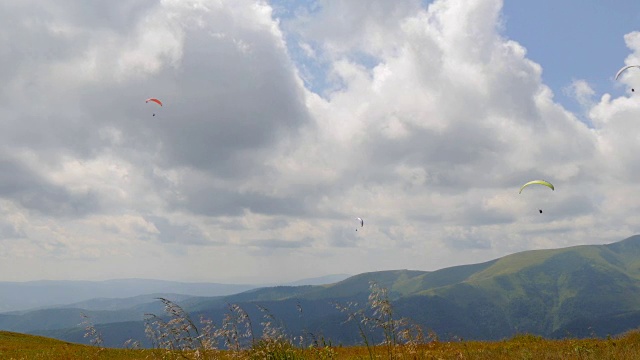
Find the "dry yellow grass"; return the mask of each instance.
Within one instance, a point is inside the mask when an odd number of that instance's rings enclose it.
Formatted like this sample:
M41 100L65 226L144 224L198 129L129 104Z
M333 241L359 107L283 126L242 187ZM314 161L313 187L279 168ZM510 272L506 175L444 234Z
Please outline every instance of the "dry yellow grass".
M393 359L490 359L494 360L511 359L640 359L640 332L634 331L617 338L607 339L586 339L548 340L533 336L522 335L504 341L486 342L475 341L453 342L437 342L416 346L398 346L393 350ZM369 350L365 347L327 347L319 349L309 349L289 348L287 352L267 353L252 350L245 350L240 352L220 351L213 351L206 354L197 354L193 352L173 353L155 350L100 349L96 347L69 343L42 337L0 331L0 359L49 359L53 360L72 359L219 359L258 359L262 358L283 359L370 359ZM376 346L373 350L373 359L389 359L388 348Z
M489 342L472 341L458 342L437 342L412 348L408 346L398 348L395 359L484 359L488 360L529 359L640 359L640 333L632 332L618 338L606 339L582 339L548 340L532 336L518 336L508 340ZM351 348L338 349L336 359L370 359L366 348L355 347ZM390 358L380 349L376 349L376 358L385 359Z

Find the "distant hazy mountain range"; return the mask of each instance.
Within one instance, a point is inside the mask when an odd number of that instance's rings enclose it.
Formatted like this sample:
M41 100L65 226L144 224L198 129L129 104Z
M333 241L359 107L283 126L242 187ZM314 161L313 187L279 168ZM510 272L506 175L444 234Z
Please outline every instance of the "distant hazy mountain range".
M336 303L356 302L366 305L370 282L374 281L389 290L396 313L434 331L442 339L457 337L468 339L498 339L520 333L530 333L551 337L614 335L640 326L640 235L613 244L576 246L562 249L526 251L484 263L452 267L431 272L402 270L360 274L328 285L283 286L252 289L233 295L210 297L166 296L177 302L197 320L201 315L219 322L227 310L227 303L239 304L257 324L263 316L256 305L264 306L293 335L304 333L324 336L335 344L352 344L360 341L358 330L343 324L347 316L334 308ZM84 311L93 320L108 346L120 346L129 338L144 340L142 317L145 312L163 315L159 302L147 301L154 296L132 298L99 306L96 301L76 304L74 308L48 309L10 315L0 315L0 329L29 332L76 342L86 342L83 329L63 319L75 318L76 323L80 322L79 312Z
M203 282L182 282L142 279L121 279L102 281L39 281L17 282L0 282L0 313L64 306L98 310L114 310L149 302L161 295L182 294L192 296L221 296L233 294L270 285L266 284L259 285L207 283ZM337 282L350 276L346 274L335 274L326 276L299 280L285 285L317 285ZM177 299L182 299L182 296L173 296Z

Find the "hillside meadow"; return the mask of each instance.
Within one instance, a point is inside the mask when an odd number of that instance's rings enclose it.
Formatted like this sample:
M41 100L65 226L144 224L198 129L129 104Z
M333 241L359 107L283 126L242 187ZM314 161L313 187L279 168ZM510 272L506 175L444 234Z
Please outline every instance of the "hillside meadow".
M69 343L44 337L8 332L0 332L0 359L49 359L53 360L74 359L294 359L481 359L640 359L640 331L632 331L618 337L605 339L579 339L549 340L529 335L520 335L503 341L466 341L434 342L415 346L407 345L397 346L389 352L388 347L335 347L331 346L313 347L303 349L290 345L268 346L257 344L250 349L239 351L209 351L205 353L190 351L169 351L154 349L137 350L127 349L106 349L92 346Z

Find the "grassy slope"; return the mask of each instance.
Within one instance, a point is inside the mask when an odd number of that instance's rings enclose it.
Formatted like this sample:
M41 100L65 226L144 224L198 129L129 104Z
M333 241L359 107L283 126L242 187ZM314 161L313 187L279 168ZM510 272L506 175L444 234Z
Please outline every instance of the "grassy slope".
M421 345L392 348L394 358L399 359L490 359L494 360L511 359L615 359L628 360L640 358L640 333L632 332L618 338L602 340L591 339L545 340L538 337L523 335L507 340L492 342L438 342ZM0 359L47 359L51 360L96 359L145 359L162 358L162 354L155 350L99 349L95 347L69 343L42 337L0 331ZM370 349L363 347L324 347L326 348L306 349L291 348L288 352L290 359L369 359L369 349L375 358L389 358L389 349L382 347ZM206 357L212 359L247 359L249 354L245 352L234 354L227 352L215 352ZM170 358L190 358L194 355L186 352L187 357L176 354Z
M0 359L46 359L50 360L77 359L93 359L97 358L106 359L133 359L144 358L140 351L136 351L119 349L110 349L102 351L97 348L89 346L70 343L44 337L16 333L10 332L0 331Z

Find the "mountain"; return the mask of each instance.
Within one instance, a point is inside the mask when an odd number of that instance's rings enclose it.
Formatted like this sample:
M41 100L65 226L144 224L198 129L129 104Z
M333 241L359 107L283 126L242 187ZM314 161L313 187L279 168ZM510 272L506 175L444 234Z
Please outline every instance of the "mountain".
M75 303L97 298L126 298L149 294L185 294L193 296L219 296L237 293L259 287L255 285L180 282L143 279L122 279L120 280L94 281L39 281L17 282L0 282L0 312L8 312L58 306Z
M190 295L163 293L154 293L125 298L95 298L71 304L54 307L55 308L74 308L78 309L99 311L101 310L114 311L130 309L137 311L149 311L157 307L151 304L156 303L158 298L169 298L176 302L180 302L193 297Z
M348 274L334 274L318 277L303 279L288 283L283 285L290 286L314 285L322 285L336 283L352 276Z
M217 297L193 297L178 303L196 319L203 315L218 324L228 310L228 304L237 304L246 311L259 333L259 321L266 315L262 309L268 309L268 315L284 325L291 335L308 334L320 335L336 344L351 344L361 341L356 324L344 322L356 309L340 312L336 305L343 307L352 302L366 306L372 281L387 289L397 316L409 318L424 329L431 329L442 339L457 338L485 340L505 338L520 333L530 333L551 338L571 336L614 335L640 326L640 236L634 236L619 242L605 245L584 245L558 249L526 251L479 264L456 266L435 271L395 270L360 274L332 284L309 286L282 286L254 289L239 294ZM118 328L121 333L123 324L113 323L108 326L97 325L105 339L111 336L122 344L117 332L110 332L108 328ZM67 340L72 339L55 330L35 333ZM142 324L134 325L140 331Z
M0 313L11 313L55 307L75 307L90 310L112 310L129 308L134 305L152 301L158 297L182 298L188 296L204 296L208 297L229 295L265 286L261 285L182 282L142 279L119 279L103 281L39 281L17 282L0 282ZM344 273L324 276L299 280L286 284L287 286L318 285L334 283L350 277Z

